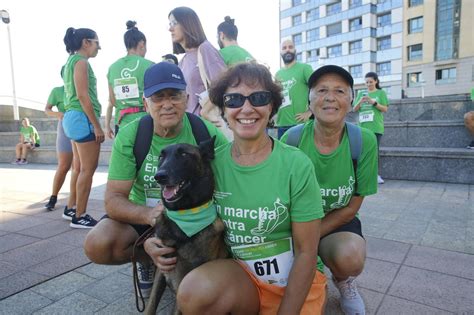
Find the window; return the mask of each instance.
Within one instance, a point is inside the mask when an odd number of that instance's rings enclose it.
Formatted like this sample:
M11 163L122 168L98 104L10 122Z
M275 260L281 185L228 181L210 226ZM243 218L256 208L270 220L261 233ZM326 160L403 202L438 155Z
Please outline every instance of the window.
M424 31L423 30L423 17L421 16L419 17L413 18L408 20L408 34L416 33Z
M386 2L388 2L388 0L377 0L377 4L382 4Z
M299 34L297 34L293 35L293 41L295 45L298 45L302 43L302 37L301 33Z
M331 46L327 48L328 56L329 57L338 57L342 55L342 46L340 43L339 45Z
M384 36L386 37L381 37L377 39L377 50L379 51L389 49L391 48L391 36Z
M389 62L384 62L382 63L377 63L376 66L376 71L379 76L391 75L391 63Z
M350 31L355 31L361 29L362 29L362 17L357 17L359 18L351 19L349 22L350 27Z
M362 0L350 0L349 2L349 6L350 8L354 8L358 6L361 6L362 4Z
M329 15L335 14L341 12L341 3L339 0L338 2L332 3L327 5L326 9L328 10L326 12L328 16Z
M358 40L349 43L349 50L350 54L353 54L358 53L362 51L362 40Z
M309 42L314 41L319 39L319 28L314 28L316 29L312 29L308 31L307 30L306 37L306 41Z
M391 12L387 13L377 16L377 25L378 27L382 27L390 24L391 22Z
M422 72L415 72L413 73L408 73L407 76L407 86L410 87L415 87L420 85L420 84L423 80L422 76Z
M300 5L302 2L301 0L292 0L292 5L293 7L296 6Z
M461 4L461 0L439 0L436 1L435 36L435 60L446 60L456 58L458 58L460 28Z
M436 84L444 84L455 83L456 81L456 68L448 68L444 69L436 70Z
M411 61L422 60L422 57L423 53L422 44L415 44L417 45L412 45L407 47L408 49L408 60Z
M340 22L333 24L327 26L327 36L333 36L341 33L342 31L342 23Z
M319 8L315 8L315 9L308 10L306 14L307 14L307 18L306 19L307 21L311 21L315 20L319 18Z
M296 59L298 62L302 62L302 53L297 53L296 55Z
M294 26L298 25L302 23L301 14L297 14L299 15L292 16L292 25Z
M410 0L408 1L409 3L409 7L411 7L421 5L423 4L423 0Z
M318 60L319 53L319 49L312 49L314 50L307 51L306 54L306 61L309 62L314 62Z
M362 76L362 65L354 65L349 67L349 71L353 78L361 78Z

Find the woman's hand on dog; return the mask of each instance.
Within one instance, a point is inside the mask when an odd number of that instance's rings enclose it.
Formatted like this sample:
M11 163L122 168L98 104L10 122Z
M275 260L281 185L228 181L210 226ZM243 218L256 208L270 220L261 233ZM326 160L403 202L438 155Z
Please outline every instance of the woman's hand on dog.
M166 258L165 255L175 252L175 249L171 247L166 247L161 241L161 240L155 237L151 237L146 240L144 244L144 248L146 252L152 259L154 263L160 271L165 273L170 271L175 268L176 261L176 257Z

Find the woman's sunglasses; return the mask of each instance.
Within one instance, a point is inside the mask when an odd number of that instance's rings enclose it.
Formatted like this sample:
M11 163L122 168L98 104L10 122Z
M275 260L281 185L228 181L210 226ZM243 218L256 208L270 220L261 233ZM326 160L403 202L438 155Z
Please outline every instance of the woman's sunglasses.
M258 107L267 105L271 102L272 98L271 92L267 91L258 91L253 93L252 92L249 96L245 96L239 93L227 93L223 95L223 102L225 107L232 108L238 108L242 107L246 99L248 99L252 106Z

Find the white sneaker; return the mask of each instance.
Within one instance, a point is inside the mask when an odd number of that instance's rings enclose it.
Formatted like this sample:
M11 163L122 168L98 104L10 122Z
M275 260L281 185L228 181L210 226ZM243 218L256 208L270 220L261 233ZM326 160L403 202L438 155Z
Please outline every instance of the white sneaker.
M378 184L384 184L384 182L383 178L379 175L378 174L377 180Z
M357 288L354 282L355 278L350 276L348 279L338 282L333 278L333 282L339 291L341 295L341 301L340 299L341 308L346 315L365 315L365 307L364 302L362 298L358 292Z
M150 296L155 274L156 266L151 262L143 264L144 263L137 262L138 280L138 285L142 293L143 298L149 298Z

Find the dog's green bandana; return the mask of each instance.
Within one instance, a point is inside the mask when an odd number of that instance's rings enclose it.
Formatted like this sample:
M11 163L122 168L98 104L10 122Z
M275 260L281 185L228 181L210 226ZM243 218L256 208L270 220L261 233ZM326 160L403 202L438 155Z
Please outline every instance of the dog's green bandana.
M183 232L190 238L214 222L217 217L217 213L216 208L214 202L211 201L203 205L191 209L181 210L174 211L166 209L166 214L170 220L176 223Z

